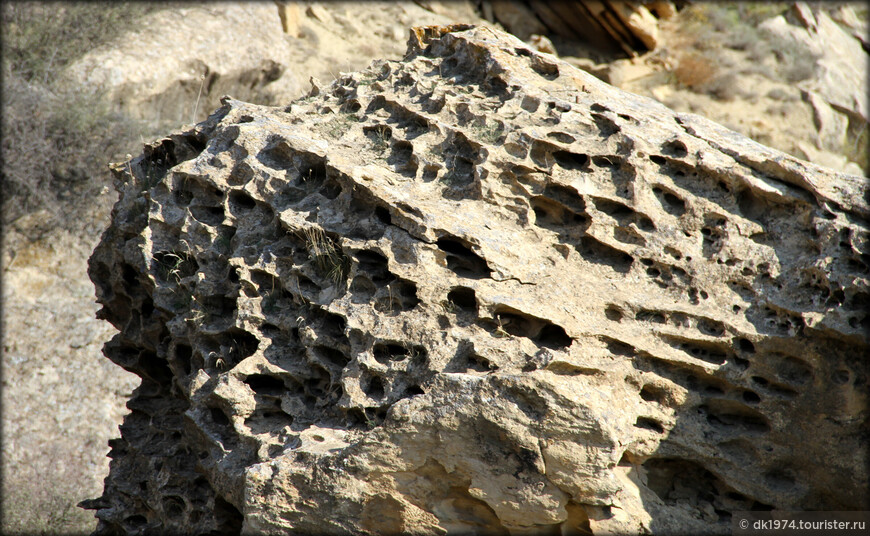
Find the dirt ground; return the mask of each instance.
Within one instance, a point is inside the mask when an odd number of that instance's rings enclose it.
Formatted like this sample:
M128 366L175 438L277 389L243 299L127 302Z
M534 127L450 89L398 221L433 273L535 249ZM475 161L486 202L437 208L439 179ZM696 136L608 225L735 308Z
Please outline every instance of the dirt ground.
M91 513L75 507L79 501L99 495L109 467L107 440L119 434L117 427L126 412L125 402L139 383L139 378L121 369L101 355L102 344L115 334L113 326L94 317L97 310L93 287L86 275L87 259L97 242L97 236L87 241L60 231L37 243L25 245L4 258L3 289L3 328L4 338L2 396L3 422L3 533L67 533L93 530L95 522Z
M35 242L13 229L5 231L2 258L3 345L2 350L2 420L3 428L2 533L87 533L97 526L91 512L76 507L77 502L100 495L109 466L107 441L118 434L117 428L127 411L124 404L140 381L103 357L100 348L116 331L107 323L97 319L93 285L87 277L87 260L99 239L100 224L83 233L52 228ZM580 49L553 39L561 56L582 67L604 73L615 86L653 97L677 110L703 114L763 143L804 158L799 142L811 143L817 134L811 106L803 100L794 80L805 73L776 70L766 63L776 54L759 44L759 37L740 24L731 24L708 7L695 6L675 19L661 23L661 47L641 58L598 63L603 58L579 58ZM94 221L107 223L116 194L105 189L95 204ZM845 155L855 159L857 138L830 162L845 165ZM365 32L357 36L360 50L378 54ZM387 27L396 22L368 14L365 25ZM711 41L735 42L744 39L737 47L711 47ZM354 18L350 7L332 29ZM336 73L352 64L342 55L340 65L332 66ZM355 58L362 66L375 57Z

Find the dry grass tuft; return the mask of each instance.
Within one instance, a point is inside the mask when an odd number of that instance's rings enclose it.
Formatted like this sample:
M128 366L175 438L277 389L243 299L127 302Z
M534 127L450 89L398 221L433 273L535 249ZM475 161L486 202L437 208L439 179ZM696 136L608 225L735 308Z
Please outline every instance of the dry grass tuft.
M166 6L121 2L4 2L2 8L2 68L3 72L2 113L3 194L2 223L7 226L26 216L41 211L38 228L18 229L35 239L52 227L93 234L97 232L91 217L101 193L112 184L106 164L137 146L143 126L106 106L99 88L72 87L61 77L65 68L84 54L130 29L143 14Z
M678 65L674 70L674 74L678 82L683 86L696 91L701 91L708 84L712 81L717 74L717 70L714 60L704 55L696 53L688 53L680 56L678 60Z

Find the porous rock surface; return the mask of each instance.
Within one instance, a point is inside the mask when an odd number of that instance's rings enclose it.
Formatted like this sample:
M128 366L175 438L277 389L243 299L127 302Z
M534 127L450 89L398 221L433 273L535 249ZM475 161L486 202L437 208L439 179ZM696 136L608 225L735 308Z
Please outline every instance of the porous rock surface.
M121 197L89 267L105 317L121 331L104 347L107 357L143 378L113 449L104 495L84 505L97 510L99 534L155 532L425 534L466 533L730 533L731 512L753 509L867 510L866 405L868 222L867 180L810 165L691 114L677 114L652 100L622 92L497 30L460 26L414 28L404 60L377 62L283 108L255 106L228 98L206 122L147 146L143 155L115 167Z

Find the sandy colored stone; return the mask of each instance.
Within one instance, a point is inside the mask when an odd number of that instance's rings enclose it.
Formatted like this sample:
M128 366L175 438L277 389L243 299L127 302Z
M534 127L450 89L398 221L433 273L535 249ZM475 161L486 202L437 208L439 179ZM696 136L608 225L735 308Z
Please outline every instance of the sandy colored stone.
M652 14L645 6L622 2L611 2L612 9L635 37L641 41L648 50L652 50L656 48L659 39L658 32L657 17Z
M282 29L284 33L296 38L300 37L300 12L298 2L294 1L286 1L276 0L275 3L277 7Z
M160 11L143 18L135 31L122 35L109 46L96 49L70 65L63 74L76 84L105 89L108 101L132 117L163 121L172 125L200 121L220 105L219 98L225 94L244 94L256 102L288 102L307 92L310 75L330 82L342 72L363 68L375 57L398 58L403 54L407 28L413 25L480 21L466 2L449 2L436 14L408 0L398 1L304 3L277 2L221 2L209 4L192 4Z
M811 91L807 93L807 100L813 108L814 118L818 131L819 147L832 152L841 152L844 144L847 140L847 133L849 122L848 116L835 110L817 94Z
M823 169L757 143L717 124L615 88L490 27L416 27L402 61L379 61L283 107L256 106L227 97L207 121L148 145L142 155L115 167L120 197L111 224L89 262L103 317L121 331L104 349L108 358L141 377L119 439L112 442L112 466L103 496L87 504L100 518L97 534L156 532L411 534L487 533L730 533L732 512L754 509L840 510L867 509L866 444L859 438L866 412L868 245L868 179Z
M534 34L542 35L547 33L547 28L536 16L533 10L525 3L512 0L494 0L490 2L492 11L492 19L503 25L509 32L523 40L529 40Z
M861 41L853 36L832 20L824 10L812 9L804 2L797 2L786 17L782 15L770 19L759 25L762 30L789 42L795 52L814 59L815 75L799 84L800 89L814 92L839 111L853 115L856 119L867 123L870 119L867 108L866 89L868 85L867 54L861 45Z
M822 7L802 8L805 18L826 22L807 28L792 8L782 16L772 17L759 25L757 34L744 23L705 35L695 35L691 29L691 19L709 9L715 13L714 4L700 4L685 8L676 18L658 21L662 44L658 49L631 62L624 60L609 61L592 73L622 89L655 98L675 111L699 114L766 145L800 158L807 158L816 164L853 174L861 160L861 141L854 137L867 128L860 115L868 89L867 76L868 55L858 40L831 21ZM685 58L701 60L694 74L708 70L708 78L685 78L698 83L693 87L675 82L674 77ZM846 143L836 148L845 117L850 124ZM756 35L751 41L734 40L738 30ZM823 151L808 153L800 147L810 145ZM808 95L815 95L815 101L828 107L810 105ZM565 60L585 68L577 59L565 56ZM837 158L825 157L829 152L840 153ZM644 74L636 65L650 71Z

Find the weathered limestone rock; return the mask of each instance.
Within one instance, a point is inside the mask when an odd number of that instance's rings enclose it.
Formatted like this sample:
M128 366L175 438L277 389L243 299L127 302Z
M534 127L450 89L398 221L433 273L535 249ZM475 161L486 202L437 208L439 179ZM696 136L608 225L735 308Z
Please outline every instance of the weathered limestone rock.
M277 6L283 32L293 37L300 37L299 8L298 3L294 1L289 1L275 0Z
M120 197L110 225L89 264L102 312L121 332L104 347L107 357L143 378L113 452L104 497L87 502L100 519L98 534L155 532L425 534L468 533L729 533L732 512L757 508L838 510L867 509L866 373L868 277L868 180L807 164L691 114L677 114L655 101L626 93L492 28L415 28L404 61L379 61L281 109L256 106L228 98L206 122L147 146L142 155L116 167Z
M862 47L862 42L832 20L824 10L812 9L804 2L797 2L785 16L781 15L764 22L760 27L764 31L787 42L794 53L810 59L816 74L799 83L799 87L812 99L825 101L832 109L829 114L842 114L841 122L851 120L860 126L855 128L866 127L870 119L866 95L868 84L868 54ZM837 151L842 144L841 140L830 141L823 138L819 147ZM814 110L819 107L814 103Z
M138 23L135 31L122 36L109 47L95 49L67 67L64 75L77 84L105 89L109 102L133 117L167 121L177 124L190 121L196 111L196 122L204 119L209 111L218 107L223 94L243 95L255 102L289 102L305 93L310 75L329 81L342 72L364 67L375 57L400 58L404 51L402 41L410 25L446 24L458 19L464 22L478 22L467 2L450 2L445 14L436 14L408 0L392 1L307 3L305 9L296 2L277 2L265 1L180 4L149 15Z
M668 1L647 2L643 3L618 0L549 2L536 0L482 0L480 8L485 19L502 24L508 31L526 41L534 34L549 34L588 42L599 48L621 50L629 56L635 56L639 51L654 50L658 44L658 19L672 17L677 13L673 3Z

